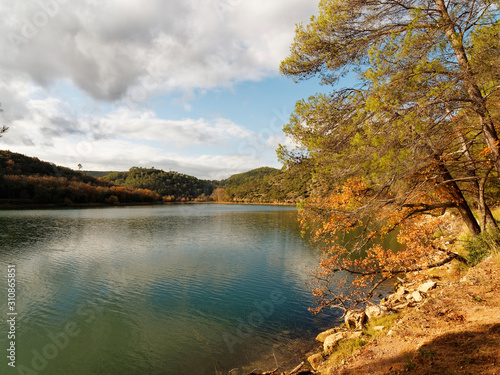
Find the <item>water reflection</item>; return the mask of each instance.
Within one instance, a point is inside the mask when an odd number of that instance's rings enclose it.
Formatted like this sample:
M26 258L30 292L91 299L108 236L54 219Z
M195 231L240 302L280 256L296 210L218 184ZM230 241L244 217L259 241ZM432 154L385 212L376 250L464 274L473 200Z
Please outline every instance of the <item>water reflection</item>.
M257 360L259 356L277 350L273 345L290 343L300 337L312 335L327 322L320 317L313 317L307 310L311 303L310 294L305 285L309 278L305 266L313 268L319 252L301 238L293 209L284 207L201 205L172 205L168 206L102 209L10 211L0 212L1 267L14 261L17 265L19 289L18 308L23 316L19 339L19 361L30 367L34 350L41 351L49 342L48 333L64 332L67 323L74 323L81 331L64 349L64 354L49 360L43 372L51 375L66 374L212 374L216 369L225 371ZM243 338L237 335L238 328L263 304L270 301L274 291L284 300L252 328L252 332ZM232 346L228 345L228 334L239 339ZM5 285L0 285L0 299L6 295Z

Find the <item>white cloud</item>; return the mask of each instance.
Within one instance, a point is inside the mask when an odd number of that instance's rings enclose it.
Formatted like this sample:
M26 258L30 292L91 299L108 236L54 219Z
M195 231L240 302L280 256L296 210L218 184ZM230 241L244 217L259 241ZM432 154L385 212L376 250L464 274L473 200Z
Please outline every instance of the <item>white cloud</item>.
M10 0L0 0L0 12L4 15L0 30L0 99L4 110L0 124L10 126L7 136L0 138L0 148L15 151L74 168L80 162L88 169L127 169L135 165L172 169L202 177L223 178L230 174L265 165L270 148L275 146L281 135L251 131L226 118L187 118L174 120L160 117L150 110L140 112L143 100L160 93L175 93L185 99L180 105L190 110L189 98L198 90L202 92L219 87L230 87L236 83L250 80L257 81L276 74L279 63L288 53L294 30L294 24L309 17L316 9L316 3L308 0L150 0L146 2L138 0L43 0L30 2ZM60 85L68 85L77 98L68 98L66 90L56 91ZM119 100L127 107L116 110Z
M232 174L255 168L265 164L264 156L251 140L257 138L254 133L224 118L218 118L211 120L199 119L167 120L158 118L154 112L141 112L123 108L103 116L89 115L83 118L75 117L64 101L49 96L44 99L30 99L31 90L24 90L27 115L11 122L7 136L0 138L0 147L52 162L75 169L80 162L85 169L108 170L127 170L132 166L156 167L166 170L175 170L202 178L218 179L225 178Z
M197 119L169 120L158 118L154 112L139 112L124 108L110 114L104 118L92 121L100 128L101 135L109 136L116 136L120 135L129 139L142 140L161 142L175 148L182 148L190 146L198 147L203 144L205 147L218 146L228 141L234 142L237 139L241 139L252 136L252 132L238 125L227 119L219 118L213 120ZM94 133L96 130L94 126Z
M124 95L130 88L144 80L154 78L160 90L185 90L223 86L246 80L258 80L277 72L278 64L286 55L293 36L295 23L308 17L316 10L316 3L304 0L240 0L199 0L171 1L150 0L146 3L140 0L109 0L100 2L91 0L70 1L64 0L42 0L38 2L24 2L3 0L0 5L1 14L7 15L0 31L4 37L0 39L0 46L4 53L0 59L0 67L16 74L28 74L33 81L44 86L61 79L69 79L82 90L97 99L114 100Z

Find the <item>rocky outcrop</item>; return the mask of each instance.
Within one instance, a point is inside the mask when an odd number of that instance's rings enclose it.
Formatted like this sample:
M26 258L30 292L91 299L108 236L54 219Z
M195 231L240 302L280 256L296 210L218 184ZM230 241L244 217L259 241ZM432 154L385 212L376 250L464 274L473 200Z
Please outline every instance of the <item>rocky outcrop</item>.
M428 281L428 282L421 284L416 288L413 288L409 286L403 286L399 287L397 291L393 294L381 300L380 306L392 311L400 311L407 307L413 307L420 303L424 301L427 296L428 292L435 288L437 285L437 283L433 281Z
M326 338L331 335L340 331L340 328L336 327L323 332L322 332L316 336L316 341L321 342L319 343L324 343Z
M365 312L366 315L368 320L375 319L382 317L383 317L389 314L389 311L387 307L380 305L370 305L366 307Z
M426 293L433 289L437 286L437 283L433 281L429 281L425 283L420 285L417 289L419 292Z
M436 282L432 281L428 281L415 287L412 285L401 286L392 294L381 300L379 305L372 304L367 306L365 310L353 310L346 313L345 320L345 325L347 329L336 327L323 332L317 335L316 340L322 344L322 352L311 355L308 360L314 370L317 370L324 362L327 357L335 352L337 347L341 341L362 337L363 333L362 331L369 320L380 318L401 310L407 307L413 307L423 302L427 297L429 292L437 286ZM382 331L387 328L381 325L372 328L376 331ZM390 330L387 334L391 334Z
M343 332L338 332L328 336L325 340L323 344L323 349L324 353L329 354L333 351L335 350L335 348L339 342L343 340L347 337L347 332L345 331L341 331Z
M307 361L308 361L311 366L314 370L318 370L319 367L323 364L324 360L324 355L321 353L317 353L308 357Z

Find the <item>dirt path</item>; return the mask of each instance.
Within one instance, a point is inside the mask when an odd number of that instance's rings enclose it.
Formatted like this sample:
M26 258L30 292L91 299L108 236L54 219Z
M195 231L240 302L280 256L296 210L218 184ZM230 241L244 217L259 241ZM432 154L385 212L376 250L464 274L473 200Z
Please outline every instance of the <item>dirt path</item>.
M379 337L365 346L355 355L336 368L329 370L326 374L357 374L437 374L441 375L452 374L500 374L500 257L488 259L469 271L467 276L458 281L437 283L441 285L430 293L430 298L420 307L406 310L386 336Z

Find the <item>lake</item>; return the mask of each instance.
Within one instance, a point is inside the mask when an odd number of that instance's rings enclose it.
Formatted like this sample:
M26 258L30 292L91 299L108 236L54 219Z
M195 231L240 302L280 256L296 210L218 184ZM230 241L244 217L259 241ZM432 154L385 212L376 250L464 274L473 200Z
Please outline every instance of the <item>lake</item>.
M296 209L291 207L200 204L143 207L0 211L0 312L4 322L14 315L7 315L7 265L16 265L15 330L16 369L8 368L9 359L2 355L1 374L93 375L228 374L243 374L255 368L266 370L276 368L275 364L294 367L302 359L298 349L309 343L320 330L333 324L333 318L312 315L307 309L313 302L308 286L309 272L316 264L320 251L302 238L296 220ZM8 353L10 342L7 338L11 325L5 323L0 326L2 353Z

